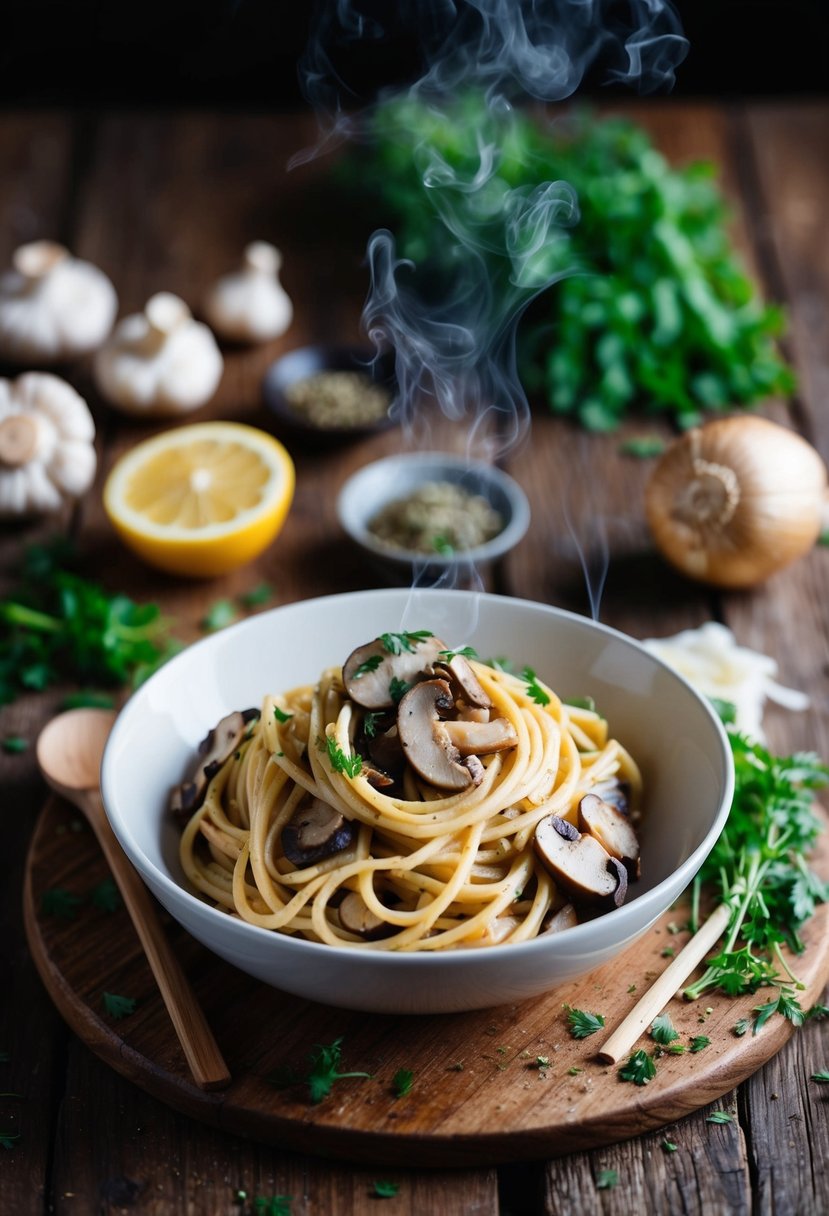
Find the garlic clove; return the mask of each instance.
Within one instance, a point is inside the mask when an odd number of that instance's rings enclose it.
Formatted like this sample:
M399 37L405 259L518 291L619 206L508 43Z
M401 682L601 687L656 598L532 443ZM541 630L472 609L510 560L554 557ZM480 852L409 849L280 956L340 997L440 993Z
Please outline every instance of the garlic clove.
M263 342L279 336L287 330L293 318L293 306L279 279L282 257L278 249L265 241L256 241L246 246L240 269L218 279L207 292L203 304L204 315L215 332L226 340L250 343Z
M110 338L94 357L93 372L97 388L108 402L125 413L147 416L171 416L198 408L209 400L217 389L223 370L223 359L212 333L206 325L195 320L185 302L170 292L161 292L150 298L143 313L130 315L119 322Z
M96 350L111 330L117 311L117 296L110 280L95 266L71 255L68 250L55 242L42 240L23 245L14 252L11 269L0 275L0 357L10 362L46 365L75 357Z
M818 538L827 483L826 467L816 450L796 433L765 418L746 416L714 420L686 433L672 444L660 458L647 483L645 495L646 518L657 547L666 559L688 577L726 588L752 587L809 551Z
M13 381L0 380L0 517L51 513L59 509L65 501L81 496L91 485L96 471L95 426L86 403L68 383L48 373L30 372Z

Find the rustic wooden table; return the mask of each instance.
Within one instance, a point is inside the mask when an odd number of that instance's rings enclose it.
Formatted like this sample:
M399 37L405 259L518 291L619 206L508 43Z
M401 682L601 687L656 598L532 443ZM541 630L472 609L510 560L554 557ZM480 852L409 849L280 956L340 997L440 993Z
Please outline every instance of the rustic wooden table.
M354 342L366 285L362 259L367 231L364 218L333 211L320 163L287 174L286 159L312 135L306 119L220 114L69 116L40 112L0 116L0 264L24 239L56 237L106 270L118 287L122 312L136 309L156 290L170 288L194 303L213 276L233 264L247 239L272 238L285 253L284 282L295 303L295 322L283 340L251 351L227 351L226 373L216 398L196 418L231 418L267 426L258 386L271 358L306 342ZM69 1032L47 997L27 951L21 920L21 878L28 842L46 796L31 749L0 758L4 847L0 861L0 1089L21 1097L0 1096L0 1130L20 1134L9 1150L0 1150L0 1211L5 1216L50 1212L232 1213L240 1187L250 1196L292 1195L292 1214L374 1212L377 1169L351 1167L243 1141L176 1114L109 1069ZM813 709L802 715L770 710L766 727L775 749L812 748L829 757L828 629L829 551L820 549L754 593L721 596L673 576L651 551L640 505L647 462L619 457L619 438L659 428L633 421L621 436L588 436L537 411L532 440L508 464L530 495L533 519L529 537L491 575L494 590L590 612L576 546L562 519L563 501L592 568L599 558L603 526L611 558L600 618L638 637L669 633L714 618L729 623L742 643L775 656L784 682L810 693ZM664 1153L661 1133L537 1164L470 1170L393 1172L401 1190L382 1204L391 1214L653 1212L816 1214L829 1211L827 1104L809 1076L829 1062L829 1028L813 1023L724 1102L735 1121L719 1127L706 1122L706 1108L671 1128L679 1152ZM771 402L763 412L794 425L829 458L829 251L824 232L829 190L825 145L829 108L824 102L768 105L650 104L630 107L672 159L712 158L737 209L735 233L767 294L787 304L791 325L786 344L801 385L792 403ZM95 398L85 365L68 373L93 406L99 430L100 480L75 513L45 526L5 524L0 532L0 590L11 584L21 548L61 527L76 537L88 571L139 599L157 599L175 619L178 637L194 639L208 605L269 581L277 603L379 584L337 532L335 494L348 472L400 444L395 432L331 452L294 447L299 481L293 509L278 543L255 564L209 584L168 579L142 568L118 545L102 517L99 486L114 457L152 429L120 423ZM35 738L66 690L29 695L0 711L0 736ZM596 1189L600 1170L618 1171L615 1189Z

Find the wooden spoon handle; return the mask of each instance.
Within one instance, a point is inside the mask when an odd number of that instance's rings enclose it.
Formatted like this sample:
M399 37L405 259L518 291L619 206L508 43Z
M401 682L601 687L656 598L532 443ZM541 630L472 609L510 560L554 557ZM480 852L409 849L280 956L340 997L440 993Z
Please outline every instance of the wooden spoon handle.
M643 996L598 1052L598 1057L605 1063L616 1064L625 1056L636 1041L677 992L726 930L730 916L730 909L724 904L717 908Z
M230 1083L231 1077L202 1009L160 924L152 896L123 851L105 815L99 794L89 791L86 795L89 805L89 819L120 891L150 965L196 1084L205 1090L222 1089Z

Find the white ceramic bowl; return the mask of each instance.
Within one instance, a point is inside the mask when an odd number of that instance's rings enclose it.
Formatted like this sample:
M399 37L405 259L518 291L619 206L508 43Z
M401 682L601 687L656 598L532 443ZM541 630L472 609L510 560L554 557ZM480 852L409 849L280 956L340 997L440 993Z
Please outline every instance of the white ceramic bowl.
M381 563L395 565L409 573L413 568L424 567L436 572L467 564L478 568L504 555L524 537L530 521L530 507L524 492L515 480L495 466L443 452L415 452L393 455L363 466L344 483L338 496L337 511L341 525L354 542ZM504 527L495 537L473 548L446 554L421 552L391 545L381 541L370 529L370 523L384 507L411 494L428 482L450 482L486 499L502 518Z
M581 617L540 604L473 592L386 589L299 602L258 615L197 642L172 660L133 695L119 716L105 752L101 782L108 815L122 846L157 898L191 934L216 954L268 984L323 1003L378 1012L423 1013L473 1009L524 1000L595 968L632 943L672 903L692 879L723 827L734 788L729 742L711 706L678 675L633 640ZM401 954L331 947L270 932L211 908L187 888L177 859L177 831L165 812L169 788L180 781L199 741L227 711L259 704L263 694L313 682L325 666L341 663L354 647L385 632L428 627L453 647L471 643L482 657L506 655L535 669L563 698L592 695L615 735L635 755L643 770L646 793L642 848L642 876L621 908L566 931L520 944L434 954Z

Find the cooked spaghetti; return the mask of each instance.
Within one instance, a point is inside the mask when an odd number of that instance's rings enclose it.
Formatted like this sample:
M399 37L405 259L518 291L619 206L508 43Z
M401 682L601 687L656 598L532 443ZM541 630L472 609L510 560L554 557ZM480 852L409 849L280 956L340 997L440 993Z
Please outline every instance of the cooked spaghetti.
M530 672L518 676L464 657L465 685L454 680L460 660L424 630L417 634L383 635L410 663L403 698L374 710L356 702L347 689L368 700L359 681L390 661L382 638L362 649L369 659L325 670L317 684L266 697L257 716L251 710L227 760L207 766L204 800L185 822L180 848L181 864L191 885L215 904L251 924L334 946L347 945L371 950L426 951L526 941L549 929L554 914L577 899L559 883L536 846L536 828L552 816L577 839L580 802L589 791L625 790L630 807L637 805L641 782L637 766L595 710L566 705ZM433 772L410 738L413 729L426 733L426 750L439 738L447 752ZM399 749L385 768L376 759L379 743ZM412 656L432 646L420 672L411 680Z

